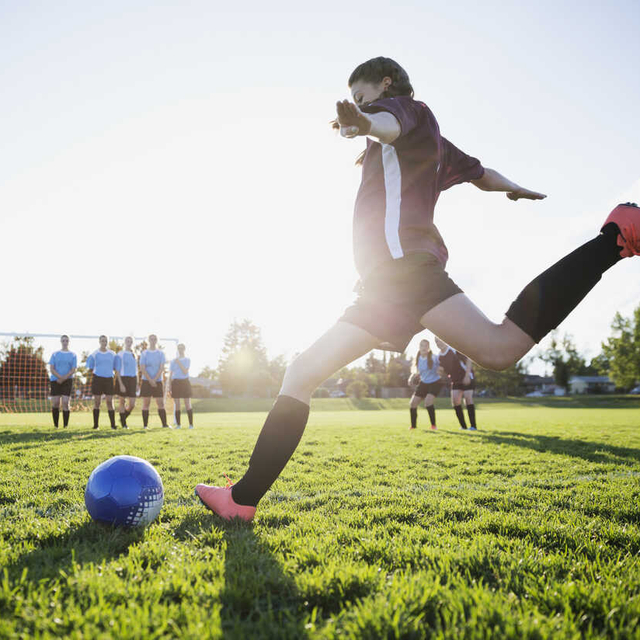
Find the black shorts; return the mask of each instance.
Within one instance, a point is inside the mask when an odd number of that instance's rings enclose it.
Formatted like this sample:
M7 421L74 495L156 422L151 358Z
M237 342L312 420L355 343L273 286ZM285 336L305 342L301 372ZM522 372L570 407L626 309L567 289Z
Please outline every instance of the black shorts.
M136 397L137 383L137 376L121 376L121 380L125 387L125 391L123 392L121 391L119 383L117 379L114 379L114 389L113 394L124 397Z
M430 394L437 396L442 388L443 384L441 381L437 381L433 383L426 383L420 382L415 391L414 395L418 397L423 398Z
M475 378L471 379L470 383L465 385L463 382L451 382L451 389L454 390L471 391L475 390Z
M463 291L450 278L437 258L433 254L421 252L412 254L386 263L373 272L358 288L358 296L354 304L347 308L340 320L360 327L381 340L380 348L401 352L404 352L412 337L425 329L420 322L424 314L445 300Z
M72 378L69 378L60 384L57 380L54 381L50 381L50 397L67 396L72 396L72 386L73 382Z
M192 398L192 391L190 381L189 379L173 379L171 382L171 394L172 398Z
M114 392L113 389L113 377L104 377L98 376L94 374L92 377L91 386L91 391L92 395L96 396L100 396L105 395L112 396Z
M160 398L164 396L163 389L163 383L160 381L156 381L156 386L154 387L150 384L148 380L144 379L141 384L141 388L140 393L141 397L151 397Z

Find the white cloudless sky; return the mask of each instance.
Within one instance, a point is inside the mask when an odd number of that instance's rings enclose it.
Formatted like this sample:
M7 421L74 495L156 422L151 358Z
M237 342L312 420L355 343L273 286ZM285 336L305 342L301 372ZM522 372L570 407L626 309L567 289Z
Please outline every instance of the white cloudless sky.
M417 94L437 115L443 134L467 152L526 187L549 194L544 202L510 202L501 194L486 194L467 184L444 193L436 209L436 221L450 250L449 274L488 315L497 320L529 279L597 233L610 208L621 200L640 199L639 45L640 5L634 0L593 3L567 1L515 2L322 2L311 8L300 2L204 2L16 2L0 1L0 218L3 307L1 331L94 334L156 333L184 340L196 374L205 364L216 366L224 335L233 319L251 318L261 329L270 355L297 353L325 331L351 302L356 275L351 254L351 217L360 175L352 163L365 142L337 139L328 126L337 99L348 97L347 78L357 64L378 54L395 58L408 71ZM596 355L617 309L627 316L640 301L640 259L617 264L562 327L588 356Z

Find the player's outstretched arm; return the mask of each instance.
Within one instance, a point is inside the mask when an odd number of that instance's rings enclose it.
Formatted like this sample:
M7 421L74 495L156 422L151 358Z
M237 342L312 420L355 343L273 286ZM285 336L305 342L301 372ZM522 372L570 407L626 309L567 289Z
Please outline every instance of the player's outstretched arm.
M353 138L359 136L368 136L378 142L390 144L400 136L401 132L400 124L393 114L386 112L371 114L364 113L353 103L347 100L337 102L336 106L337 112L337 120L340 130L340 135L347 138Z
M524 199L539 200L546 198L545 194L526 189L511 181L493 169L485 168L484 174L480 179L471 181L475 186L484 191L496 191L505 192L508 198L515 201L522 198Z

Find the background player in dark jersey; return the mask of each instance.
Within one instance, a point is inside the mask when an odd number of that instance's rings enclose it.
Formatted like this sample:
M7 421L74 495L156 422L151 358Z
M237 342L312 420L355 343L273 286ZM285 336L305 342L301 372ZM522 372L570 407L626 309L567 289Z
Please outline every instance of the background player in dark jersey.
M61 349L52 354L49 361L50 371L50 391L52 407L52 415L55 428L59 427L59 419L60 405L62 402L63 424L64 429L68 426L70 413L70 397L72 393L73 377L77 368L77 355L68 349L69 339L68 335L62 335L60 339L61 345Z
M475 387L475 383L471 359L457 352L437 337L435 341L440 350L439 357L439 362L449 378L451 387L451 402L462 429L467 429L462 406L463 397L468 413L471 430L477 430L475 408L473 400L473 391Z
M417 385L410 401L410 414L411 424L410 429L417 429L417 408L424 399L425 405L429 415L432 430L436 430L436 415L434 401L441 389L443 384L440 379L438 356L434 355L431 350L429 341L425 339L420 342L414 365L416 371L412 376L413 381Z
M374 348L388 347L403 352L413 335L426 328L485 368L501 370L516 362L574 309L610 267L625 257L640 255L640 208L627 204L614 208L598 235L530 282L507 311L501 323L491 322L446 274L447 248L433 221L435 203L442 191L467 180L483 191L504 191L511 200L545 198L543 194L521 187L463 152L441 135L436 118L425 104L414 99L409 77L402 67L389 58L375 58L356 67L348 81L353 101L337 102L337 125L343 138L368 137L362 161L362 180L356 200L353 223L354 258L362 282L358 299L334 326L295 359L287 369L279 395L258 438L247 471L238 483L227 488L198 485L195 492L206 506L225 518L252 519L259 500L274 482L296 448L307 423L311 393L324 379Z
M164 402L164 394L163 379L165 363L165 356L163 352L157 348L157 336L154 334L149 334L149 348L141 353L140 360L140 368L142 380L141 386L143 426L144 428L148 428L149 410L151 401L151 397L155 397L158 410L158 414L161 420L162 427L169 428L166 418L166 412Z
M136 356L132 350L133 338L128 335L124 341L124 349L116 355L115 366L116 376L114 384L114 395L119 396L119 415L122 428L128 428L126 420L135 407L138 377L137 379L138 368Z
M93 419L94 423L93 428L98 430L99 426L99 420L100 406L102 398L104 395L112 430L116 429L115 414L113 403L113 397L115 362L116 354L110 349L108 349L108 337L102 334L99 338L100 348L91 354L87 360L87 368L93 371L91 386L91 391L94 397Z
M185 352L186 348L184 344L177 344L178 356L170 362L170 384L171 394L174 401L174 413L176 428L181 428L181 422L180 399L183 399L184 405L187 412L189 423L189 428L193 430L193 413L191 403L192 391L189 378L190 358L186 357Z

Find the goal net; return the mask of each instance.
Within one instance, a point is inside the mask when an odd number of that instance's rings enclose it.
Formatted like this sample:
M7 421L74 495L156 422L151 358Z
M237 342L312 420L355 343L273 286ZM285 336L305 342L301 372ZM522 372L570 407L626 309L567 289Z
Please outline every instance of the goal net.
M8 413L31 412L44 412L50 410L50 381L49 361L52 354L61 348L60 334L0 333L0 412ZM91 393L91 372L87 367L87 360L90 354L99 348L99 336L70 335L69 350L77 355L77 371L73 378L73 383L70 399L72 410L90 409L93 399ZM179 341L174 338L158 338L158 347L165 352L167 363L173 358ZM147 346L146 337L133 337L133 349L137 359ZM109 336L109 348L117 352L122 350L125 336ZM168 395L168 385L164 384L166 399ZM168 406L167 413L172 409Z

